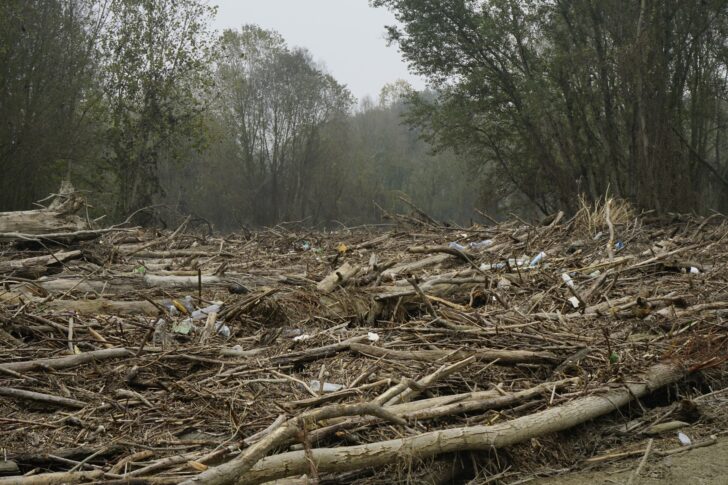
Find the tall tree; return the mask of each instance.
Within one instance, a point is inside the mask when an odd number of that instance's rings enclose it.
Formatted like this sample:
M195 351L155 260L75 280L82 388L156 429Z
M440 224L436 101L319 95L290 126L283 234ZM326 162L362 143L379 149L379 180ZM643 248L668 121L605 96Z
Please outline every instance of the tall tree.
M455 0L448 2L409 0L374 0L373 5L391 8L402 26L389 28L390 39L396 42L413 68L438 88L438 97L428 100L418 99L410 120L426 128L433 143L457 148L493 168L502 184L515 186L545 213L557 207L574 208L578 191L594 200L609 191L645 207L667 210L692 210L728 203L728 165L720 158L723 128L718 121L725 110L726 78L725 35L728 24L728 1L708 0L702 2L601 0Z
M98 28L106 14L103 5L91 0L7 0L0 3L0 111L2 115L0 126L0 206L6 210L28 208L32 202L46 196L48 192L57 188L59 177L67 172L69 165L83 163L94 155L93 124L88 112L96 100L93 91L94 71L97 65L96 44Z
M215 52L214 39L208 27L216 9L202 0L116 0L111 3L111 17L106 27L101 47L104 55L101 80L106 107L104 113L104 161L115 177L116 195L116 215L121 216L152 203L154 195L161 191L158 169L161 159L177 160L188 154L191 147L201 144L204 140L203 114L208 104L212 85L211 66Z

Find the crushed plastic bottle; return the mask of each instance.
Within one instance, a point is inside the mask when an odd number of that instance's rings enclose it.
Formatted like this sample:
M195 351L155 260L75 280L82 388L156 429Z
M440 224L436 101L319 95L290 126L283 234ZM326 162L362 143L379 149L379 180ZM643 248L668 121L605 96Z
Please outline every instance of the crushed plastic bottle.
M574 283L572 279L568 273L562 273L561 277L565 284L570 287L574 287Z
M546 257L546 253L542 251L543 252L538 253L530 262L529 265L530 267L534 267L537 265Z
M171 316L175 316L179 315L179 311L175 305L169 300L165 300L163 301L162 302L162 306L166 309L168 314Z
M192 318L195 320L199 320L206 319L210 313L219 313L221 306L220 304L213 304L205 308L198 310L192 312Z
M470 248L476 250L480 250L488 247L492 245L493 241L489 239L484 240L475 242L470 242L469 245Z
M343 385L339 384L324 382L323 385L323 389L322 389L324 393L331 392L335 392L343 389ZM309 385L312 390L316 392L321 390L321 385L320 381L316 380L311 380Z
M225 338L230 338L231 334L231 329L225 324L221 321L222 322L217 322L216 327L217 334Z

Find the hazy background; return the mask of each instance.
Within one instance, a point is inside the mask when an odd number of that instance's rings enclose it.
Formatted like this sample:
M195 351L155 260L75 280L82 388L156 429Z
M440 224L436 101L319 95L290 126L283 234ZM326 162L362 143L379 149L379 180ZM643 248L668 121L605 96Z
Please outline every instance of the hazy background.
M214 0L210 3L218 6L218 13L213 26L220 31L227 28L240 28L243 24L254 23L266 29L278 31L291 46L305 47L311 51L316 61L322 63L339 82L346 85L359 100L368 94L376 99L382 85L403 78L418 90L426 86L423 79L410 74L396 46L388 46L385 37L385 25L395 24L394 16L385 9L369 7L368 0Z

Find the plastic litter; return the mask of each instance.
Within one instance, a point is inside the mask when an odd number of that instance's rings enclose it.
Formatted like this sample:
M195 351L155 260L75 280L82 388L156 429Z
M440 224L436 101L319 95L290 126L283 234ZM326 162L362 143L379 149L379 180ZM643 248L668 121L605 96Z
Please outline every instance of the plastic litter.
M688 446L692 444L691 440L688 436L681 432L678 432L678 438L680 442L683 446Z
M183 335L187 335L197 329L193 322L192 318L187 318L177 323L173 326L172 331L175 333Z
M572 279L568 273L562 273L561 277L565 284L570 287L574 287L574 283Z
M469 243L469 247L473 249L478 250L483 249L492 245L493 241L489 239L488 239L480 241L474 242Z
M293 339L293 341L297 341L295 342L307 340L311 338L311 335L307 334L300 334L302 335L295 336Z
M614 245L615 249L618 251L623 250L625 246L624 243L620 240L618 240Z
M166 309L170 316L175 316L179 315L179 311L175 305L169 300L164 300L162 303L163 307Z
M216 327L217 334L225 338L229 338L231 335L231 329L223 322L217 322Z
M311 249L311 245L308 241L304 241L301 246L301 248L305 251L307 251Z
M323 385L323 393L330 392L335 392L343 389L343 385L339 384L324 382ZM312 390L316 392L321 390L321 385L320 381L316 380L311 380L309 385Z
M368 332L367 336L368 340L372 342L376 342L379 341L380 337L377 333L372 332Z
M529 266L533 267L537 265L546 257L546 253L542 251L543 252L538 253L531 261L529 264Z
M219 313L221 306L220 304L214 304L205 308L198 310L192 312L192 318L195 320L199 320L206 319L210 313Z
M579 305L580 303L577 297L572 297L567 300L571 303L574 308L579 308Z
M690 267L690 273L693 274L699 274L700 272L700 270L698 268L694 267Z
M455 249L459 251L465 251L467 248L464 246L456 242L450 242L448 245L449 248Z

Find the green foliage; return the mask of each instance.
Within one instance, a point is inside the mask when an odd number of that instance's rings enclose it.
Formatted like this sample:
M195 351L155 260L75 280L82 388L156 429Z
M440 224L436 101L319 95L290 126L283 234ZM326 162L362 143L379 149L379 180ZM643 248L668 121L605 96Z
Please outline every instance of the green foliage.
M495 174L506 192L516 188L545 213L558 208L575 209L578 192L595 201L608 190L643 207L661 210L694 210L728 204L728 162L721 156L725 143L722 126L725 115L726 61L724 41L728 23L728 5L721 1L692 2L645 0L638 2L615 0L543 1L529 0L456 0L449 2L410 0L374 0L373 5L391 8L401 26L388 29L391 41L396 42L411 66L439 89L437 98L416 97L409 121L425 129L430 140L438 146L452 147Z
M102 54L100 84L103 92L102 133L105 149L102 157L115 177L116 199L116 215L121 216L152 203L154 195L161 191L158 175L160 160L175 161L188 154L191 148L199 148L205 140L203 117L212 88L210 68L214 52L214 41L207 24L214 14L214 8L199 0L118 0L110 4L110 18L105 27L100 45Z

